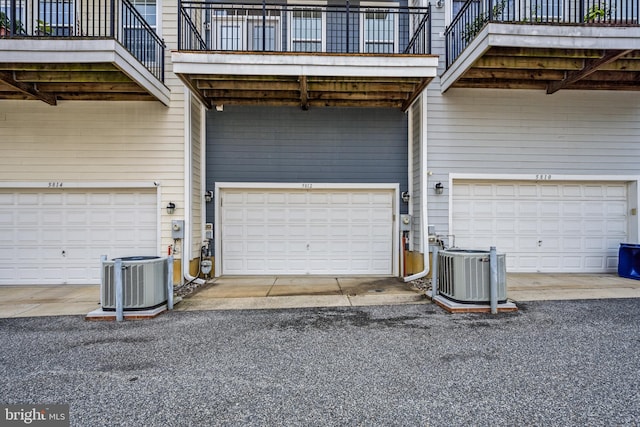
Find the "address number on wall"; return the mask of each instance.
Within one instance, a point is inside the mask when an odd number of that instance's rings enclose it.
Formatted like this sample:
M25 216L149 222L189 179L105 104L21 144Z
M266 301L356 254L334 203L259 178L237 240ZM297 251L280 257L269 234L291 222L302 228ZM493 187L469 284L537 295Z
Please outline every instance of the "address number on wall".
M63 183L61 182L49 182L48 184L48 188L59 188L63 187Z
M303 183L302 186L303 189L312 189L312 184L310 183Z
M550 174L537 174L536 176L536 180L550 180L552 179L552 175Z

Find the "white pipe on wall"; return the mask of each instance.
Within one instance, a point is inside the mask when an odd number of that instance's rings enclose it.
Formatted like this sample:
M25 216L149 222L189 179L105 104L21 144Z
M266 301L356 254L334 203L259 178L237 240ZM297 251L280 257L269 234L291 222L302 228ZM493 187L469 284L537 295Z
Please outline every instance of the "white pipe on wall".
M424 255L424 267L422 271L404 278L405 283L425 277L430 272L429 257L428 247L428 214L427 207L428 185L427 156L427 98L425 90L419 99L421 103L421 127L420 125L421 163L420 167L421 173L421 224L420 231L422 235L420 241L420 250Z
M192 253L192 221L193 223L191 202L192 198L192 178L191 173L192 167L192 143L191 139L192 135L191 122L191 93L186 86L184 88L185 92L184 96L185 100L185 120L184 124L185 128L184 155L184 205L185 218L184 235L182 247L182 272L183 278L190 282L194 282L202 284L206 281L190 275L189 268Z

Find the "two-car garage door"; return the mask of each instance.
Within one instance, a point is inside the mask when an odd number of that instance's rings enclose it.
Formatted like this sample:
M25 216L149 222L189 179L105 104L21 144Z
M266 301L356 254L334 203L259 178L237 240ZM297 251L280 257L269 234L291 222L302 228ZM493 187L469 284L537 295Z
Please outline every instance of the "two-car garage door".
M566 272L579 273L616 271L619 244L628 239L628 205L627 184L623 182L544 182L454 181L452 200L452 227L456 245L465 248L487 248L494 244L498 250L507 254L507 270L513 272Z
M227 188L220 192L219 207L221 274L229 275L292 274L342 274L393 275L393 235L394 191L389 189L259 189Z
M100 282L100 255L112 256L157 255L157 195L155 189L51 189L0 189L0 285L36 284L96 284Z

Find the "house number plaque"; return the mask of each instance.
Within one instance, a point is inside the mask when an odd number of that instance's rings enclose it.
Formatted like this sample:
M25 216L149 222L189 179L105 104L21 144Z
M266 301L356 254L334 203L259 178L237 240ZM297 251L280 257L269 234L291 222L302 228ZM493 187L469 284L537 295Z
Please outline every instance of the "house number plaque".
M536 180L540 181L540 180L544 181L553 179L551 174L537 174L536 176Z

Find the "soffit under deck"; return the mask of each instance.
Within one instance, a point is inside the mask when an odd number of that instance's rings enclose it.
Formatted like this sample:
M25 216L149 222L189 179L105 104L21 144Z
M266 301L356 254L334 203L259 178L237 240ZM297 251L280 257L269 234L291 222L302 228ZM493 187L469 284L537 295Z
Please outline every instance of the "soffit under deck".
M244 105L297 106L303 109L315 107L358 107L407 109L436 75L437 56L400 55L385 57L374 55L333 55L327 54L305 55L280 53L276 54L188 53L180 52L173 55L174 71L208 108L220 105Z
M489 24L478 39L466 49L443 75L443 91L454 88L538 89L552 94L560 90L594 90L635 91L640 90L640 28L601 28L600 35L597 29L591 28L575 35L562 37L562 30L568 33L568 28L547 27L548 33L536 31L534 35L526 36L521 32L532 26L523 26L509 39L509 31L490 32L502 26L508 29L515 25Z

